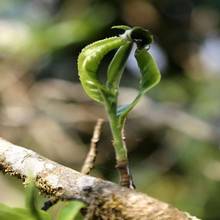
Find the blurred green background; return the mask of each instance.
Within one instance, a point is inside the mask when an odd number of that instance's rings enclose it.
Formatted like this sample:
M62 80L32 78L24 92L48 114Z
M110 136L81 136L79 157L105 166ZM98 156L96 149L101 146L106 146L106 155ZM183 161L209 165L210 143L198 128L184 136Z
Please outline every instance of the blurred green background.
M79 52L88 43L114 35L120 34L120 31L109 29L113 25L123 24L132 26L137 25L150 29L154 36L154 43L150 49L162 71L162 79L160 84L146 95L141 102L130 115L126 127L126 135L132 172L138 190L170 203L179 208L206 220L220 220L220 214L220 60L220 1L190 0L117 0L79 0L0 0L0 136L16 144L28 147L49 158L79 171L87 152L95 123L98 117L106 117L102 106L92 101L86 96L79 83L76 65ZM117 173L114 167L115 161L108 124L105 122L101 138L96 166L92 174L113 181L117 181ZM23 185L14 178L4 176L0 173L0 202L15 206L23 206ZM139 73L132 55L128 61L121 85L120 103L127 103L135 96ZM113 54L109 54L99 69L102 76Z

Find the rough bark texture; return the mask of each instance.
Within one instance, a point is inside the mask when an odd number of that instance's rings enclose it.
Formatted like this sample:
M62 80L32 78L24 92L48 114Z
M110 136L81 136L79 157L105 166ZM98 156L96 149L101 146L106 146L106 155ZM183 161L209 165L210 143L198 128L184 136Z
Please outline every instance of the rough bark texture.
M17 146L2 139L0 139L0 170L6 173L19 177L24 181L29 175L36 177L36 184L39 189L46 194L55 196L61 199L78 199L83 201L88 205L89 215L88 219L105 220L187 220L194 220L198 219L167 204L144 194L117 185L113 183L89 176L84 175L76 171L49 160L30 150Z

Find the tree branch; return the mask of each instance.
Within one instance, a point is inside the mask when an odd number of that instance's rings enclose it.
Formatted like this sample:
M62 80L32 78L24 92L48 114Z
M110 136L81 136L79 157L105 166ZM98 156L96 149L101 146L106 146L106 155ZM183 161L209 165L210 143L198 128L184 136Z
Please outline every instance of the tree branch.
M51 196L55 196L61 199L78 199L88 204L89 208L88 210L92 210L92 215L91 219L110 220L178 220L199 220L195 217L192 217L187 213L180 211L166 203L162 202L147 195L122 187L110 182L82 174L76 171L49 160L28 149L14 145L0 138L0 169L5 173L19 177L24 181L28 176L32 176L36 177L36 186L44 193Z
M102 126L104 122L104 119L100 118L99 118L96 123L94 130L92 140L91 138L90 148L83 165L81 171L82 174L89 175L91 171L94 167L95 162L97 154L97 144L99 141L101 133Z

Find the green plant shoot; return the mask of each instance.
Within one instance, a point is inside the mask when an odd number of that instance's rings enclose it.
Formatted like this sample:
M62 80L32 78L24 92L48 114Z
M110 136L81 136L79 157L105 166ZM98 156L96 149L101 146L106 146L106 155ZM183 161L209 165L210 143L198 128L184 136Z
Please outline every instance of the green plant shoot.
M127 150L123 135L125 120L128 114L135 106L143 95L160 81L160 73L156 63L148 51L149 46L153 41L153 37L149 31L140 27L131 27L121 25L112 27L123 30L125 31L122 35L109 38L92 43L84 48L79 55L78 60L78 71L81 83L87 95L96 101L103 104L107 113L113 138L113 143L116 155L116 167L118 168L120 176L120 185L133 188L133 183L132 178L129 172ZM122 106L118 106L118 97L120 80L125 68L128 57L134 44L136 45L135 56L141 75L139 82L138 93L136 98L132 102ZM98 69L101 62L105 55L113 50L117 50L107 69L107 79L105 83L101 82L98 77Z

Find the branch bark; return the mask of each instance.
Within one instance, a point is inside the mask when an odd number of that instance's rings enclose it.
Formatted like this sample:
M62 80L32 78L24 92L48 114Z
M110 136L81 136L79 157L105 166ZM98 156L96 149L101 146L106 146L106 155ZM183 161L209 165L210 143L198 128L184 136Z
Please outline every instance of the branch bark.
M60 199L77 199L85 202L88 206L88 210L91 212L90 219L109 220L192 220L199 220L195 217L191 217L188 213L179 210L166 203L162 202L147 195L122 187L110 182L97 178L85 175L74 170L47 159L28 149L15 145L5 140L0 138L0 170L5 173L19 177L23 181L30 176L36 177L36 185L42 192L50 196L55 196Z

